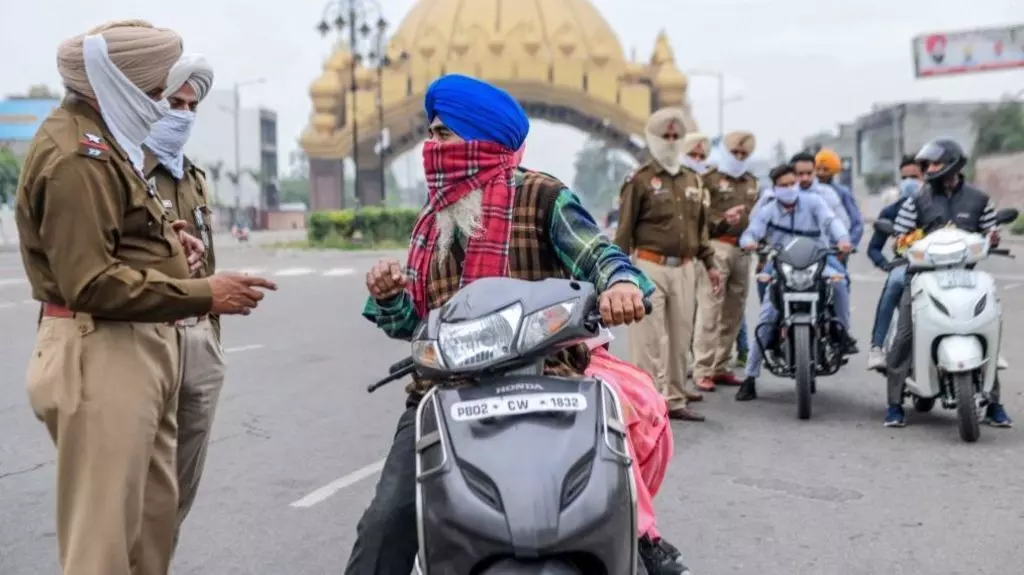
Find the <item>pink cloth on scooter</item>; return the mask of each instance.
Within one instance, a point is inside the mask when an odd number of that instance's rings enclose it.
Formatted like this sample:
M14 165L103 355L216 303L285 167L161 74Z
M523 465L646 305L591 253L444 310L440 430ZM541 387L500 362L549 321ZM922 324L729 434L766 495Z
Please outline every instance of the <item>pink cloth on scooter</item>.
M627 433L633 460L632 466L636 482L638 517L638 536L648 535L653 541L659 539L652 499L659 491L673 453L673 438L669 422L667 403L655 387L652 377L645 371L614 356L602 347L591 349L590 363L586 375L604 380L617 392L627 423Z

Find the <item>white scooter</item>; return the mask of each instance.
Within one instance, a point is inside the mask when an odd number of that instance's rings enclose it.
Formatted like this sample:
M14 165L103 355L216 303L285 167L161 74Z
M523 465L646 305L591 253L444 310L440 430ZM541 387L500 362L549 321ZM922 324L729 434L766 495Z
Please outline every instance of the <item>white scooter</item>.
M989 236L972 233L954 228L943 228L932 232L910 246L904 255L908 267L913 323L913 376L906 379L906 390L918 412L929 412L939 398L944 408L958 411L960 438L966 442L976 442L980 435L980 424L996 381L1002 330L1002 312L994 278L986 272L973 269L974 265L990 255L1010 256L1009 250L992 248ZM1004 209L997 212L997 222L1001 224L1016 220L1018 210ZM875 230L892 235L894 231L891 220L877 220Z

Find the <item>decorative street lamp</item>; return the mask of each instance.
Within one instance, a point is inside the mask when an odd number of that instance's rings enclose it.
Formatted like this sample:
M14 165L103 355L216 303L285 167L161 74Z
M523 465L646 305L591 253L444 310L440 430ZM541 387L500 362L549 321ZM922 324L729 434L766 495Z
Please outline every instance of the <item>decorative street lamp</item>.
M386 54L386 35L389 25L384 18L380 4L375 0L331 0L324 8L321 20L316 29L325 37L333 29L341 36L347 29L351 56L349 81L352 98L348 116L351 121L355 195L359 198L359 134L357 122L357 96L360 88L357 81L357 71L364 60L371 64L377 70L376 100L379 128L379 172L382 200L385 193L385 164L383 82L384 69L395 63ZM403 62L409 57L404 52L400 57Z

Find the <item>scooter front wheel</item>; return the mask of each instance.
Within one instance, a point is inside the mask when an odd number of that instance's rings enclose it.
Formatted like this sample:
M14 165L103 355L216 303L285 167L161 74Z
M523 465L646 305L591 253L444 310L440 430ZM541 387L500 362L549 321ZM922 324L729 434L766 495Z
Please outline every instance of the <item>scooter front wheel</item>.
M962 440L969 443L976 442L980 437L980 423L979 410L975 401L975 389L972 373L956 373L952 375L957 401L958 423L959 435Z

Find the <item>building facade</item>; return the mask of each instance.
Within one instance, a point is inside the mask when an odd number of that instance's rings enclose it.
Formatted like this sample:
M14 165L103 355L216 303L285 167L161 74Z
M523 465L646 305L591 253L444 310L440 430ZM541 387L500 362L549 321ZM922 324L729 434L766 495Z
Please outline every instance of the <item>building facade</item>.
M252 214L250 221L258 227L262 217L258 214L277 208L278 157L277 116L274 111L261 108L239 108L236 128L235 95L232 90L213 90L198 107L196 122L184 151L195 164L205 170L214 190L215 202L220 206L240 209Z
M19 98L15 97L0 101L0 146L11 150L17 158L22 158L26 152L29 144L43 121L60 103L60 99L53 99Z
M904 154L914 154L930 140L941 137L949 137L960 143L969 155L978 136L973 117L979 110L991 104L987 102L950 102L923 101L877 105L868 113L849 123L841 124L837 133L822 133L804 139L805 148L812 150L822 147L832 148L842 157L851 159L851 184L856 193L862 196L876 194L897 182L900 161Z

